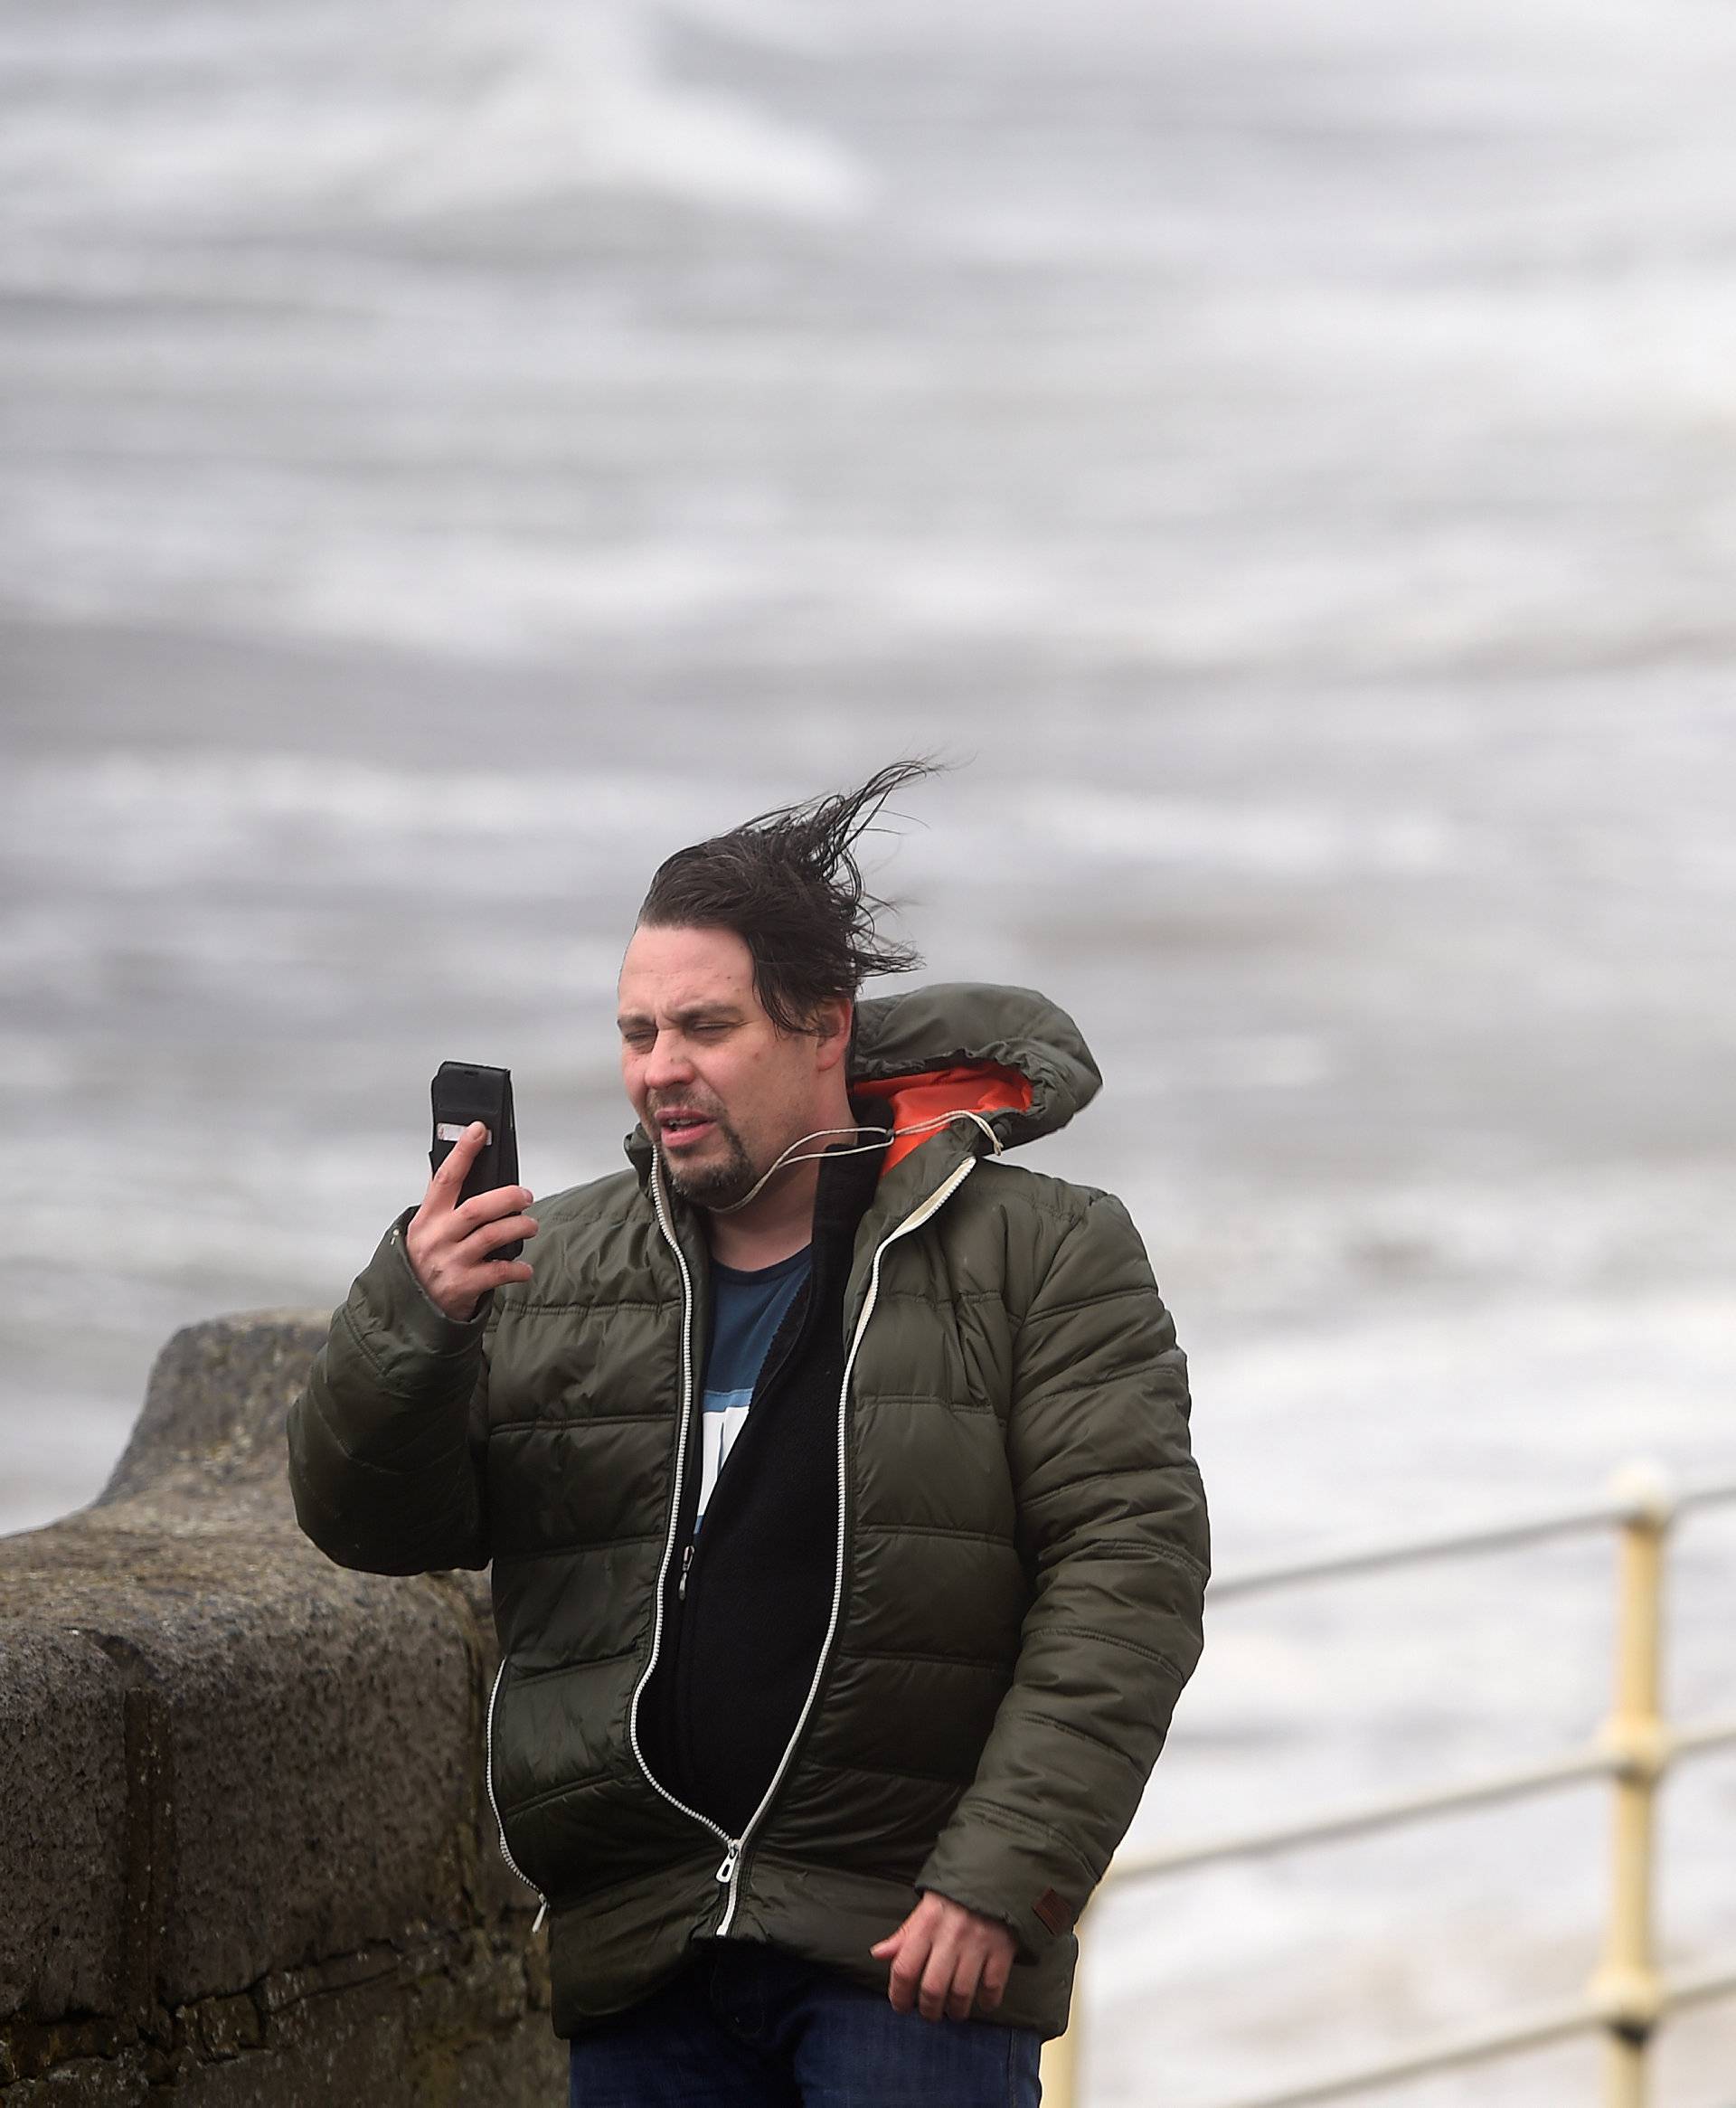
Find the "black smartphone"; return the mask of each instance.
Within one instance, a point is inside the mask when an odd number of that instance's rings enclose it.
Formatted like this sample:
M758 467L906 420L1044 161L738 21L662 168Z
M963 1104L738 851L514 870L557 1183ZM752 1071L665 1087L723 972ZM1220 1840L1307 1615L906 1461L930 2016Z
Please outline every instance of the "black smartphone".
M504 1186L516 1186L520 1180L510 1070L448 1061L442 1063L431 1084L433 1133L429 1167L436 1172L469 1125L479 1120L488 1128L488 1138L474 1161L459 1194L461 1201ZM497 1247L490 1256L505 1260L517 1258L524 1249L523 1238Z

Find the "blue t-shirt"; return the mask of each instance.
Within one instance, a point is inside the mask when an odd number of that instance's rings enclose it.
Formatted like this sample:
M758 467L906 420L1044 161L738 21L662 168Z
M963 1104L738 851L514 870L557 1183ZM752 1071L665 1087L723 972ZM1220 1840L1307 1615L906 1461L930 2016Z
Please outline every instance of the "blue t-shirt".
M772 1266L747 1271L712 1262L710 1272L712 1292L712 1325L703 1384L703 1467L695 1528L700 1525L719 1472L747 1417L755 1387L771 1342L809 1272L811 1248L807 1248Z

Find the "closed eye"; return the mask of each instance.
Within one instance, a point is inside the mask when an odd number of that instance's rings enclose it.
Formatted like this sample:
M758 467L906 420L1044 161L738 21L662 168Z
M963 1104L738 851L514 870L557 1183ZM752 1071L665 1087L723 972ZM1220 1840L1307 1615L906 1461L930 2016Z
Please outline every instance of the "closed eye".
M737 1028L739 1021L734 1019L695 1020L684 1027L686 1035L693 1038L713 1039L722 1036ZM621 1027L621 1037L624 1044L636 1050L646 1050L655 1045L657 1035L656 1029L646 1025Z

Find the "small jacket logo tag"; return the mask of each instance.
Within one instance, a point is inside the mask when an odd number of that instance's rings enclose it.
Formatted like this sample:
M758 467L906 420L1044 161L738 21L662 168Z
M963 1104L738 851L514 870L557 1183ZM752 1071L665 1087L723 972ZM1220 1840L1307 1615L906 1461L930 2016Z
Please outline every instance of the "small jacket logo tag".
M1052 1933L1058 1935L1067 1931L1073 1922L1075 1913L1052 1886L1045 1890L1032 1906L1034 1914Z

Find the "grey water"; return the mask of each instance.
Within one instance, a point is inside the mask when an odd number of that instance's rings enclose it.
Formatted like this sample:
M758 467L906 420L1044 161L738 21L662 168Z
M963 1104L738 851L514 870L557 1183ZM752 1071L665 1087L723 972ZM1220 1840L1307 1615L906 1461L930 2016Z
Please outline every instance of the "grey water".
M1190 1349L1220 1565L1597 1492L1624 1460L1732 1477L1736 789L1736 14L1694 0L1470 0L843 5L841 0L137 9L75 0L0 14L0 1061L10 1111L0 1528L33 1527L100 1489L168 1332L220 1309L333 1304L425 1174L428 1077L447 1055L513 1065L528 1182L545 1193L620 1161L611 981L645 879L671 846L916 750L956 766L908 797L872 868L936 976L1035 984L1078 1017L1106 1073L1101 1100L1031 1160L1127 1196ZM1103 1903L1086 1999L1095 2100L1190 2106L1580 1989L1594 1961L1605 1810L1590 1788L1550 1802L1158 1883ZM1592 1543L1222 1607L1133 1836L1151 1845L1537 1756L1591 1735L1606 1703L1610 1553ZM1662 1924L1678 1964L1736 1948L1736 1776L1712 1758L1670 1781ZM1687 1715L1729 1711L1732 1528L1709 1516L1684 1525L1672 1598L1671 1701ZM1594 2052L1575 2045L1390 2098L1526 2104L1588 2097ZM1710 2108L1736 2062L1729 2005L1665 2030L1662 2108Z

